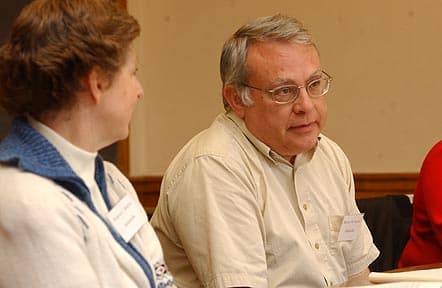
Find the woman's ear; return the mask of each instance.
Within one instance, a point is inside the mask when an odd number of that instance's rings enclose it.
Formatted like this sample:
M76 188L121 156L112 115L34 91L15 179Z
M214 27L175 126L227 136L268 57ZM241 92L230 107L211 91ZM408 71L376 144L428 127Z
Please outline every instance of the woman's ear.
M93 67L88 74L86 78L86 86L90 93L91 97L92 97L94 102L99 103L102 96L107 87L108 83L107 77L106 77L102 71L102 70L97 67Z
M235 114L242 119L244 118L245 110L246 106L244 104L241 99L237 88L231 85L227 85L223 87L223 96Z

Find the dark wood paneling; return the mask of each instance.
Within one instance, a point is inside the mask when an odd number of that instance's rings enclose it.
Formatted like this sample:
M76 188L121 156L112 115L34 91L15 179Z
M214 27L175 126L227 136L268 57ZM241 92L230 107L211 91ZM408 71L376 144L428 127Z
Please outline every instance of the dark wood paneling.
M15 0L13 1L1 1L0 6L0 45L3 45L9 36L12 25L14 20L24 6L31 2L31 0ZM9 130L12 119L3 108L0 108L0 139L6 136Z
M161 182L162 180L162 176L141 176L139 177L131 177L130 180L134 187L137 192L140 201L148 213L152 213L156 206L158 201Z
M129 137L124 140L117 142L117 166L126 177L129 177Z
M368 198L387 195L404 194L413 194L416 186L418 177L418 173L355 173L354 175L356 195L356 198Z
M356 197L357 199L365 198L380 197L378 196L401 194L413 194L418 178L418 173L355 173L354 176L355 181ZM141 202L148 212L152 212L157 205L162 177L163 176L142 176L140 177L133 177L130 179L134 186L139 196Z

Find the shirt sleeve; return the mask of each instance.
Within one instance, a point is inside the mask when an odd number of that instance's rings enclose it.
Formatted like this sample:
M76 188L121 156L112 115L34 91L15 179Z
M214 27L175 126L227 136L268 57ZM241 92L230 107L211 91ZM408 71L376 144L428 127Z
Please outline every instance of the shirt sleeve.
M169 207L177 234L198 277L205 287L267 287L266 274L267 267L264 245L264 226L259 203L255 194L254 181L244 168L234 161L228 162L224 159L214 156L203 156L195 159L187 165L179 179L172 188L173 193L169 193Z
M352 244L348 247L344 247L346 257L347 265L347 270L348 276L352 276L357 274L363 271L368 268L371 263L378 257L380 253L378 249L374 243L372 235L364 219L362 221L359 235L354 241L350 242ZM360 213L353 195L352 202L353 208L356 214Z
M343 243L342 247L347 267L347 272L348 276L353 276L365 270L379 255L379 251L373 241L373 237L364 219L361 224L360 232L356 239L352 241ZM350 162L343 151L336 145L336 156L339 171L341 171L344 181L348 190L346 191L347 195L348 206L350 207L350 214L359 214L360 212L357 206L355 198L355 187L353 175Z
M419 180L424 193L424 205L426 208L428 217L435 235L442 246L442 214L441 210L442 196L442 142L439 142L436 146L431 149L423 163L420 174L420 178Z

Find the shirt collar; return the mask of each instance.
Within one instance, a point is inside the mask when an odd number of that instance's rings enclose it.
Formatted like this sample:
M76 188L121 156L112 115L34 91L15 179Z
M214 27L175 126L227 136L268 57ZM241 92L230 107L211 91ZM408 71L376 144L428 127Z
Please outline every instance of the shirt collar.
M97 157L97 153L88 152L74 145L50 128L42 123L36 120L31 117L28 117L28 121L30 126L32 127L47 139L58 151L62 156L69 164L74 172L83 179L86 183L89 188L95 183L95 158Z

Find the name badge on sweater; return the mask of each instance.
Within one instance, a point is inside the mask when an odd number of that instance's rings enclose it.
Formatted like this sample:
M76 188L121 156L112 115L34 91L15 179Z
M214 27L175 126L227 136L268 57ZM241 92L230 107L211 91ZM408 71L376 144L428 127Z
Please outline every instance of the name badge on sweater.
M146 214L134 200L133 198L128 195L126 195L114 206L108 214L108 218L111 223L116 231L120 234L124 241L129 242L132 238L138 231L148 220Z
M360 228L363 220L363 215L365 214L357 214L355 215L348 215L344 217L342 222L341 227L339 232L338 241L351 241L355 239L356 239L360 232Z

